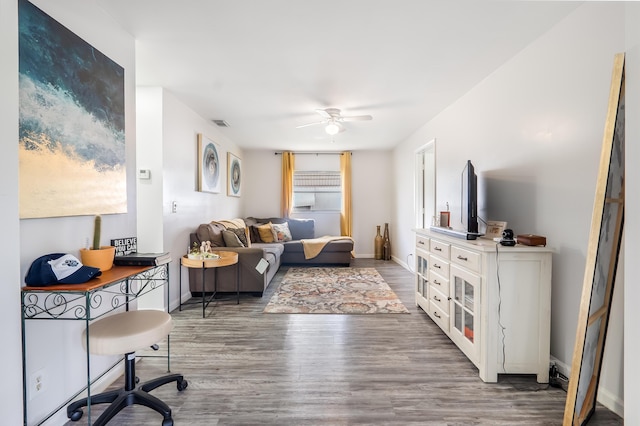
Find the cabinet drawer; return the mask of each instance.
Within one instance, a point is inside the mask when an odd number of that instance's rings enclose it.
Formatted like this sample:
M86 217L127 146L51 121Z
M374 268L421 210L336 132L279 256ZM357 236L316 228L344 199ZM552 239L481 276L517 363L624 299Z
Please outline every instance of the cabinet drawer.
M436 289L432 286L429 294L430 298L430 302L434 304L444 313L449 314L449 302L448 297Z
M449 296L449 291L450 287L449 283L449 279L441 276L437 273L433 271L429 271L429 276L428 280L431 286L432 287L438 290L438 291L446 296Z
M437 256L430 255L429 260L430 266L429 264L429 269L443 276L449 276L449 262L445 261L441 258Z
M431 239L430 244L430 251L435 254L444 259L449 259L450 245L446 243L433 239Z
M429 243L429 239L425 237L421 236L417 235L419 236L416 236L416 247L420 249L422 249L426 251L429 251L430 244Z
M471 270L476 272L480 272L480 261L481 257L480 253L469 251L455 246L451 248L451 262L465 267Z
M439 309L437 305L431 301L429 303L429 315L434 321L445 333L449 334L449 321L450 323L449 315Z

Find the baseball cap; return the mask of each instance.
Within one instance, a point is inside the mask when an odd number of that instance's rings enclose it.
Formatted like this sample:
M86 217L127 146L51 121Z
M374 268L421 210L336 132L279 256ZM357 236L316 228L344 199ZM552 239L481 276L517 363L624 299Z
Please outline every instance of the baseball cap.
M84 283L95 277L100 276L101 272L99 268L85 266L74 256L70 254L56 253L42 256L33 261L25 278L26 284L32 286L43 286L59 284L79 284Z

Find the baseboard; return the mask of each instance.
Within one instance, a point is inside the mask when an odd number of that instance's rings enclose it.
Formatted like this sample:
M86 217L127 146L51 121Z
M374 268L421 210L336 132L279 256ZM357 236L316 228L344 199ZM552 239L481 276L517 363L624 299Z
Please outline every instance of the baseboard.
M624 419L624 401L617 396L606 389L600 386L598 390L597 401L610 410ZM559 372L567 378L571 377L571 368L566 364L561 362L554 357L550 357L550 363L555 365Z
M624 401L620 400L617 396L606 389L599 386L597 400L599 402L604 406L624 419Z
M393 257L392 255L391 260L401 266L405 269L412 273L413 273L413 271L409 266L407 263L401 261L401 260L394 256Z

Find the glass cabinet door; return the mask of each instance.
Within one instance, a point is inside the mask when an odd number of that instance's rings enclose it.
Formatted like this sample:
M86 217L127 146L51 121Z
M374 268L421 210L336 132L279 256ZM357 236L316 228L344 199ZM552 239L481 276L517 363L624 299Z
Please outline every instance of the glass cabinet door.
M474 361L477 353L478 341L479 308L480 276L471 273L458 267L451 266L451 281L453 297L451 299L451 311L453 314L451 317L451 337L472 361Z
M417 249L416 252L416 293L428 300L428 289L429 285L428 281L429 267L429 256L427 252Z

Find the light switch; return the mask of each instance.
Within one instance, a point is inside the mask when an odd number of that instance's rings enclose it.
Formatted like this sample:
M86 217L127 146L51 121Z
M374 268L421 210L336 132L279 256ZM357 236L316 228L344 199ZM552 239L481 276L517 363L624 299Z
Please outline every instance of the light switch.
M148 169L139 169L138 172L138 178L141 179L150 179L150 170Z

